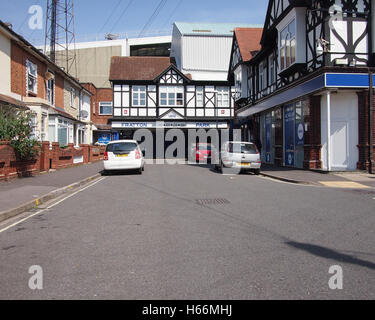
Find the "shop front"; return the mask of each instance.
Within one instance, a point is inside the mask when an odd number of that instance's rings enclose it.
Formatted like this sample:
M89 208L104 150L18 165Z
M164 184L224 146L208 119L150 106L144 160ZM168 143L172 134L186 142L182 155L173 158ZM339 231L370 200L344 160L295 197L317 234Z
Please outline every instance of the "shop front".
M138 141L146 151L146 157L155 159L166 158L182 158L186 159L191 151L193 145L198 142L206 142L216 144L220 146L221 140L230 134L229 130L230 124L225 121L212 122L204 121L112 121L112 131L118 133L120 140L129 139L133 139Z
M362 74L339 74L327 73L271 97L248 109L242 113L248 121L255 124L250 136L254 136L253 141L257 140L256 136L259 135L262 163L295 168L314 169L321 169L325 171L348 171L366 168L368 160L365 144L368 138L368 96L369 77Z

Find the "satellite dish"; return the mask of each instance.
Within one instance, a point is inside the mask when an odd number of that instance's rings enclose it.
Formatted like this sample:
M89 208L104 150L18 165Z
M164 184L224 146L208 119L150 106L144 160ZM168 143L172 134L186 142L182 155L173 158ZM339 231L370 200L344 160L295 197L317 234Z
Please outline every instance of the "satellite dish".
M86 119L88 116L88 112L85 110L81 110L80 112L80 116L82 119Z

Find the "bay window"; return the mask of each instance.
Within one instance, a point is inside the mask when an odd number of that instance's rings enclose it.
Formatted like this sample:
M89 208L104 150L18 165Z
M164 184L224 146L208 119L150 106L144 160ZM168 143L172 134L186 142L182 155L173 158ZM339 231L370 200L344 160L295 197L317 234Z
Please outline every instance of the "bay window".
M280 56L280 67L281 71L289 67L296 62L296 23L294 18L280 33L280 50L279 48Z
M62 147L68 145L68 122L61 119L58 119L58 140L60 147Z
M162 86L158 89L160 90L159 96L160 100L160 106L183 106L184 102L184 87L180 86Z

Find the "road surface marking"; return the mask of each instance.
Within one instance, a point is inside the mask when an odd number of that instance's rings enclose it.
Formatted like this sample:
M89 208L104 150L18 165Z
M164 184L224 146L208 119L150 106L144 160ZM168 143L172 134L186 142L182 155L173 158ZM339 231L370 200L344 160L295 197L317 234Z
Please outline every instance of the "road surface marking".
M71 194L70 194L49 206L48 207L38 211L8 226L3 229L0 230L0 234L1 233L25 221L32 217L33 217L45 211L47 211L55 206L79 193L93 186L106 178L107 177L102 177L102 178L79 190Z
M318 181L319 183L324 185L328 187L341 188L360 189L364 189L371 188L367 186L356 182L348 181Z

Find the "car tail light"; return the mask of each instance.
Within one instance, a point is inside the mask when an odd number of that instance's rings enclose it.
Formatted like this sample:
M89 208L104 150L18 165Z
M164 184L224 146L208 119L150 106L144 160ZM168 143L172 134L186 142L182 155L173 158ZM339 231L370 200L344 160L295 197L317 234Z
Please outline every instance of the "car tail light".
M135 159L141 159L141 155L139 150L137 149L136 148L135 155Z
M108 160L108 152L105 152L104 156L104 160Z

